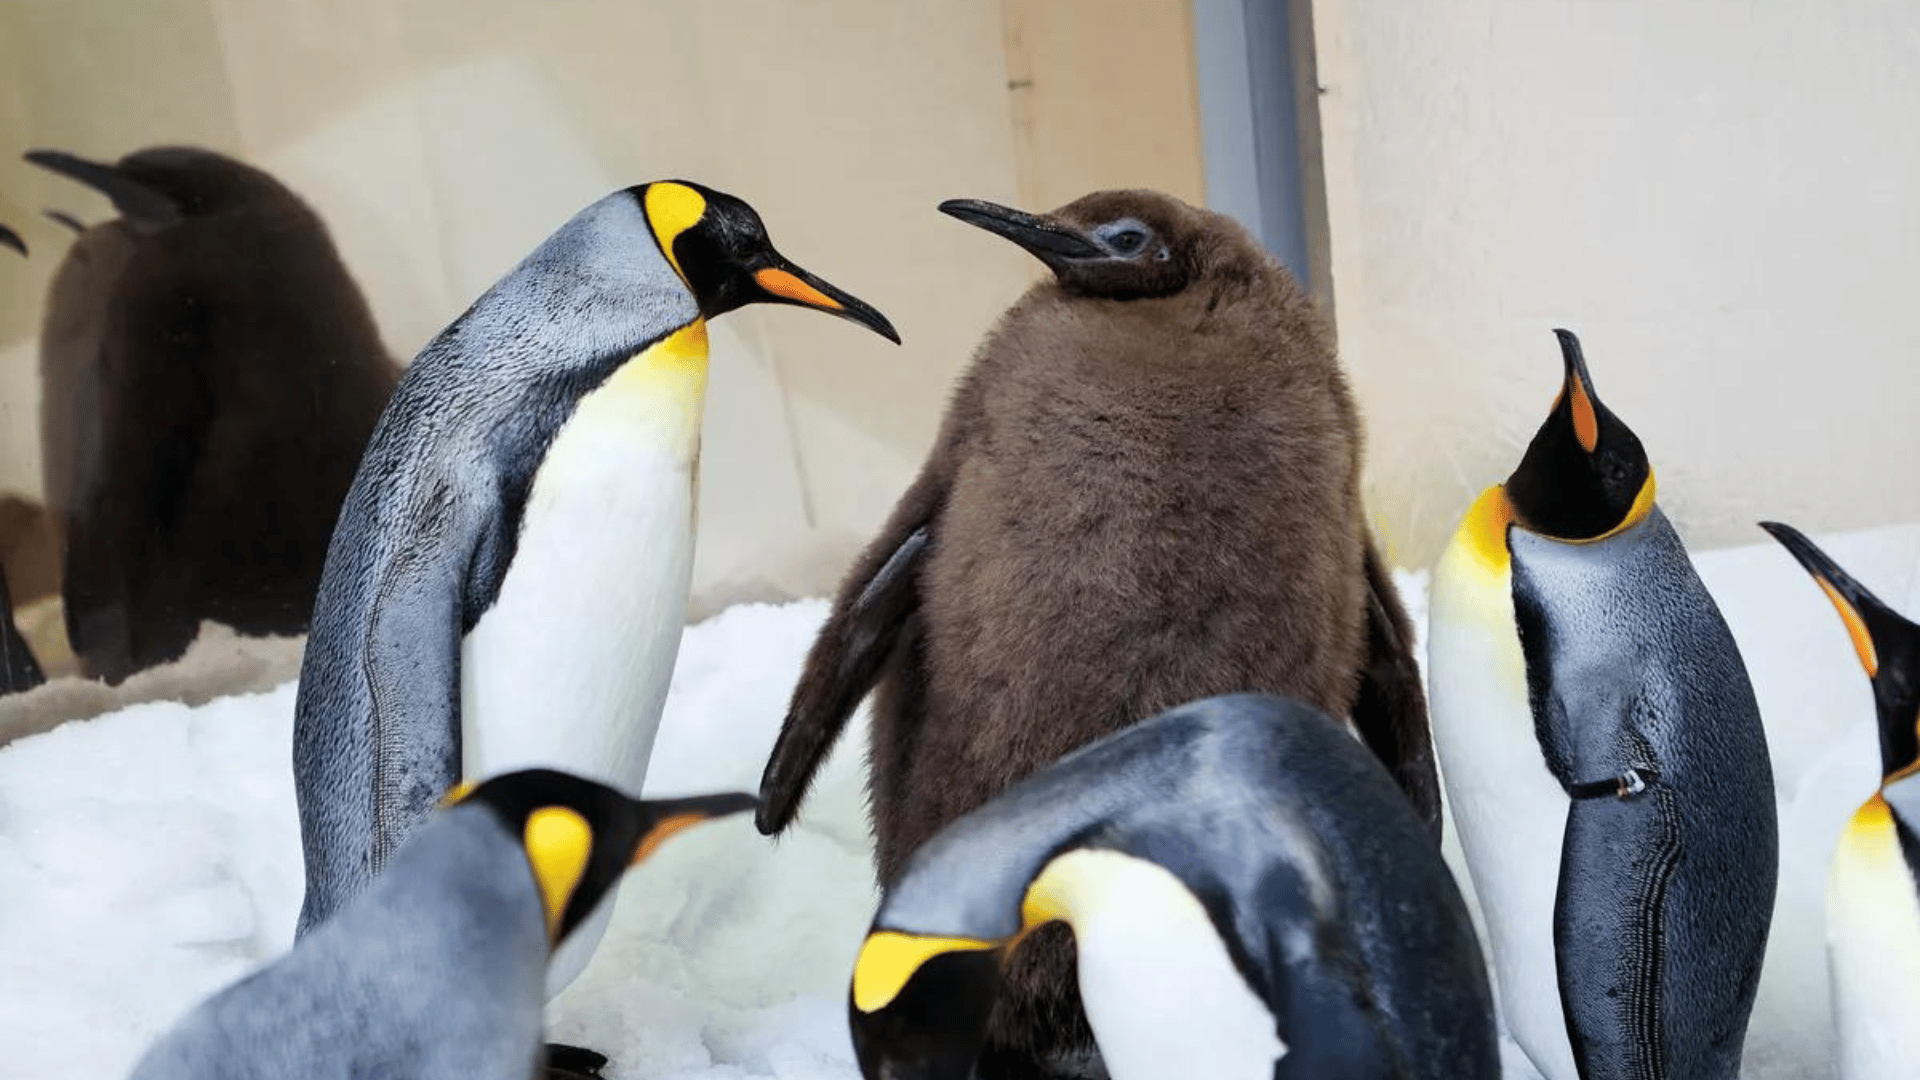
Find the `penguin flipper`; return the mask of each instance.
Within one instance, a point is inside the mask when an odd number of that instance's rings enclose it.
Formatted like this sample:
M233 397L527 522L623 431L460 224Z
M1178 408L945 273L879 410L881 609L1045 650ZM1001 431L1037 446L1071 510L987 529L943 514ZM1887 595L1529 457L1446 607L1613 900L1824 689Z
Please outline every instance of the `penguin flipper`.
M0 575L0 695L22 692L41 685L45 681L43 671L15 623L11 597L4 575Z
M1350 714L1364 741L1393 775L1438 844L1442 838L1441 794L1432 746L1428 708L1415 646L1415 634L1388 569L1369 531L1365 547L1367 651L1359 691Z
M918 571L928 550L939 505L944 501L945 483L928 470L902 498L886 528L871 542L842 584L833 610L811 647L782 728L762 776L755 825L763 835L775 835L790 825L815 773L862 699L874 686L904 624L919 606Z

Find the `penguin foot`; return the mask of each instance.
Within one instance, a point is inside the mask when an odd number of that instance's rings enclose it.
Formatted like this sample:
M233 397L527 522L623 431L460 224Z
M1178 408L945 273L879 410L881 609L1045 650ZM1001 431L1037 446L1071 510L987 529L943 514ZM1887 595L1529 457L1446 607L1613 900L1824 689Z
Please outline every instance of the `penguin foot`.
M1623 799L1642 793L1659 775L1651 769L1630 769L1619 775L1605 780L1574 784L1569 789L1569 795L1575 799L1590 799L1611 796Z
M546 1063L544 1072L547 1080L602 1080L600 1070L608 1064L608 1058L604 1055L589 1049L563 1044L548 1043L546 1047Z

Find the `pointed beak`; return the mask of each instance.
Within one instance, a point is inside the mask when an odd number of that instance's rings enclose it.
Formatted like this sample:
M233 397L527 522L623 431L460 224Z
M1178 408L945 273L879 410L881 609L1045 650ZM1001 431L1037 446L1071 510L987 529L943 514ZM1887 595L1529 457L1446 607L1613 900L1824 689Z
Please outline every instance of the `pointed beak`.
M28 254L27 246L21 237L11 229L4 225L0 225L0 246L9 247L24 256Z
M1759 522L1760 526L1784 546L1812 577L1835 607L1846 628L1860 660L1870 679L1877 677L1879 669L1878 649L1868 622L1893 613L1868 590L1849 575L1800 532L1787 525L1776 522Z
M43 209L42 214L49 219L68 228L78 235L86 232L86 226L77 217L64 211L53 209Z
M168 197L122 174L116 167L93 162L62 151L32 150L23 155L25 160L105 194L124 216L146 223L163 226L177 223L182 216L178 207Z
M980 200L953 199L940 203L938 209L943 213L1012 241L1057 272L1066 261L1108 257L1108 253L1088 239L1082 232L1052 218L1028 213Z
M751 277L769 301L805 306L847 319L865 327L897 344L902 340L889 321L872 306L783 259L778 259L774 265L754 271Z
M639 838L628 865L638 865L652 855L670 837L689 828L717 818L752 811L758 807L757 797L744 793L721 794L662 800L647 800L640 803L652 822Z
M1564 368L1564 383L1559 400L1568 403L1576 437L1582 447L1590 454L1596 451L1599 429L1594 393L1579 339L1571 331L1556 328L1554 332L1561 346Z

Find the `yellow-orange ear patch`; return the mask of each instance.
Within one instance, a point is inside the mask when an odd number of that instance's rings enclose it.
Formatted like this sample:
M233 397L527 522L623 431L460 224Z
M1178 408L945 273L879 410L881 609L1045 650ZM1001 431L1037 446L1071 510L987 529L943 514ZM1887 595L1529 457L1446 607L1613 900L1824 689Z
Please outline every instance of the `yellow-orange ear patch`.
M755 281L768 293L811 306L832 311L844 310L844 305L828 296L790 272L782 269L768 268L754 272Z
M706 212L706 200L695 190L682 184L671 182L658 182L647 186L644 198L644 206L648 222L662 250L684 282L685 275L674 253L674 241L683 233L697 224Z
M937 956L952 952L992 950L999 943L974 939L925 936L889 931L877 931L868 936L856 961L852 990L855 1007L868 1014L885 1007L893 1001L922 966Z
M578 812L566 807L550 806L537 809L528 816L523 835L527 855L543 900L550 938L557 930L561 916L583 876L591 853L593 837L591 826Z

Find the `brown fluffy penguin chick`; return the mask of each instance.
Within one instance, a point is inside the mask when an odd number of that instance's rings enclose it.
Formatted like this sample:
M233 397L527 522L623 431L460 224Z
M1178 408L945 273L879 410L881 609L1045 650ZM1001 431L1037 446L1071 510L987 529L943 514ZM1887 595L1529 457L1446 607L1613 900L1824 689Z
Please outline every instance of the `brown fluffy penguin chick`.
M69 640L86 674L111 682L184 654L205 618L249 635L293 635L306 630L333 526L369 436L399 377L367 306L315 211L269 174L223 155L195 148L161 146L104 165L58 151L32 151L26 159L109 196L119 214L80 232L51 283L41 337L43 481L63 550L62 587Z
M1000 318L959 383L930 459L850 573L808 658L762 782L758 828L770 835L789 826L819 763L862 698L875 687L869 786L880 882L890 883L911 851L949 821L1084 743L1194 698L1248 690L1291 696L1354 722L1438 835L1438 790L1409 622L1365 526L1359 488L1361 441L1357 411L1324 323L1297 282L1230 219L1151 191L1093 193L1043 217L969 200L944 203L942 211L1016 242L1054 270ZM979 1077L1054 1075L1093 1045L1074 988L1070 937L1049 926L1023 944L994 1015Z

